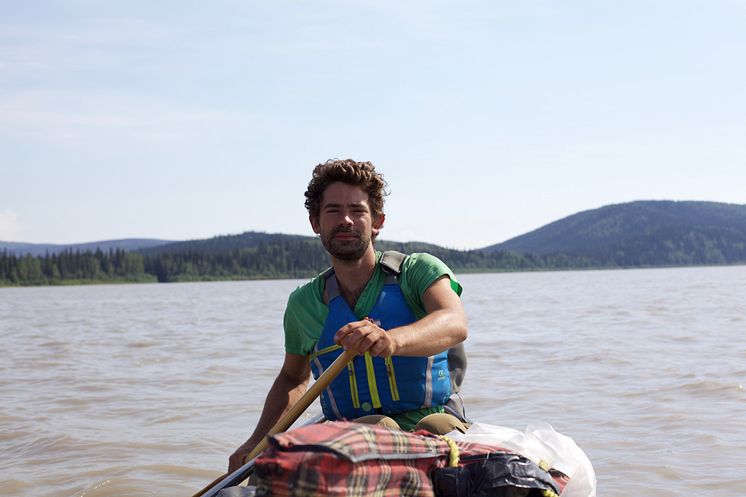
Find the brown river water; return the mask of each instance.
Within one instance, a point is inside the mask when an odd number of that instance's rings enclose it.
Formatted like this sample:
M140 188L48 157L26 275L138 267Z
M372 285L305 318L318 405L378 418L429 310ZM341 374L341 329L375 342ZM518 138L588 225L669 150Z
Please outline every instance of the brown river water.
M300 280L123 285L0 289L0 496L190 496L222 473L232 450L247 437L258 417L266 393L283 359L281 319L288 294ZM470 320L469 363L463 390L468 415L477 421L523 430L532 423L550 423L556 431L573 438L589 457L596 471L599 496L746 496L746 266L731 267L462 275L464 300Z

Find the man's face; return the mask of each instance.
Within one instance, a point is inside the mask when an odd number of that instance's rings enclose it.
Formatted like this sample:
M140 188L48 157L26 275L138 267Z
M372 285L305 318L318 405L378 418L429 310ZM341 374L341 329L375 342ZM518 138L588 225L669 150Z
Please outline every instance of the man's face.
M383 223L383 217L374 221L370 206L368 194L359 187L340 182L336 182L329 185L324 192L321 203L318 220L311 219L311 223L314 230L320 237L324 247L335 258L348 261L360 260L371 245L372 236L378 233Z

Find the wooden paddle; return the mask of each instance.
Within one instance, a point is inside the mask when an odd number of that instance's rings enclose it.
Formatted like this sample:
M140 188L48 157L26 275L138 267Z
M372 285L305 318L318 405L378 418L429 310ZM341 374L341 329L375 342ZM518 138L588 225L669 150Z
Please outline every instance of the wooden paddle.
M281 419L270 429L267 435L249 454L246 458L246 463L240 468L232 473L226 473L212 482L197 493L192 497L201 497L211 490L216 490L209 495L215 495L219 489L213 488L228 477L233 481L244 473L243 477L235 483L222 485L220 489L237 484L247 478L253 471L253 460L268 446L268 437L272 435L286 431L321 394L356 355L355 351L345 350L323 373Z

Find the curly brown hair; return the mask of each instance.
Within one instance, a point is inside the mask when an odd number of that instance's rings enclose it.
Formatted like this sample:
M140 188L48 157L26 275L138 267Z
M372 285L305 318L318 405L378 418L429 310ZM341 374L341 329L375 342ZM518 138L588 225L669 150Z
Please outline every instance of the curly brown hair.
M385 189L387 184L382 175L376 171L372 162L358 162L351 159L340 160L336 159L332 159L318 165L314 168L311 180L305 193L305 206L312 218L318 219L323 193L330 184L336 182L341 182L359 187L368 194L373 217L378 220L383 214L384 198L388 193Z

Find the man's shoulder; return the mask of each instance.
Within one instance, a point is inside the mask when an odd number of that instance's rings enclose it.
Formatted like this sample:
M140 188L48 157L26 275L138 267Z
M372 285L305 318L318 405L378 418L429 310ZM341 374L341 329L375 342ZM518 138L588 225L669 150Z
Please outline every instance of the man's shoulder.
M402 252L394 250L388 251L376 251L377 263L381 263L385 254L389 254L388 265L398 261L398 255L402 257L400 269L402 272L407 269L413 266L427 266L438 265L447 266L437 257L429 253L423 252L402 253Z
M288 299L288 307L299 305L306 305L310 302L317 302L321 301L321 297L324 289L324 277L322 273L305 283L301 285L291 292Z
M296 288L289 296L283 320L285 335L285 351L292 354L306 355L311 351L320 334L325 319L326 307L323 303L321 297L323 290L323 277L320 275L315 278Z
M409 254L402 265L402 272L413 269L423 269L436 268L441 269L443 268L449 270L448 266L441 260L437 257L431 254L423 252Z
M412 286L408 290L423 293L434 282L438 279L444 276L448 277L450 281L452 289L460 296L462 292L462 288L451 269L440 258L428 253L411 253L404 262L402 266L402 279Z

